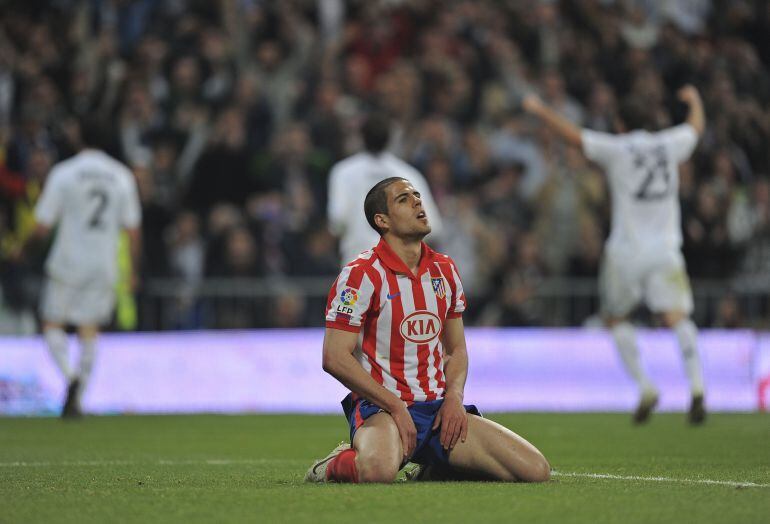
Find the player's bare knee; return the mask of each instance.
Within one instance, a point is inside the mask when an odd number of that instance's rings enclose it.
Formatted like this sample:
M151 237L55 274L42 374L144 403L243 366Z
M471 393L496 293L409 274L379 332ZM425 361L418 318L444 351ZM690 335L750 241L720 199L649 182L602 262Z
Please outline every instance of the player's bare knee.
M551 466L542 454L537 453L527 458L524 467L519 462L516 467L512 467L508 468L508 472L511 477L503 480L518 481L532 483L541 482L545 482L550 479L551 471Z
M392 483L395 479L398 473L398 464L395 464L381 458L377 459L367 459L364 457L357 457L356 465L358 474L359 483Z
M543 455L539 455L532 463L529 468L527 482L545 482L549 480L551 475L551 466Z
M675 326L681 321L689 315L681 311L668 311L670 312L665 312L660 315L662 321L665 326L669 328L673 328Z

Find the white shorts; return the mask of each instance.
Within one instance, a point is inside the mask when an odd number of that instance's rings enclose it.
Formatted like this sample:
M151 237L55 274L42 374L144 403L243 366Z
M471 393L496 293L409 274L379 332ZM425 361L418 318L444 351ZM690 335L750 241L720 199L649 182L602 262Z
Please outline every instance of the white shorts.
M653 313L674 312L693 313L693 299L689 279L687 275L683 256L679 250L669 250L664 252L634 253L627 255L618 255L605 252L600 273L600 298L602 315L616 318L625 317L642 301Z
M45 284L42 296L40 311L43 320L48 322L73 325L77 326L90 325L100 326L109 322L114 309L115 301L115 294L114 287L92 282L79 286L65 283L48 278Z

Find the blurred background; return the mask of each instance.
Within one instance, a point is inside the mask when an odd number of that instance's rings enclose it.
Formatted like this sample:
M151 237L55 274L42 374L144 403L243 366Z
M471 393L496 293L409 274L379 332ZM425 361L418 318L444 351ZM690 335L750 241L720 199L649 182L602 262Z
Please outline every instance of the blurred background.
M598 326L597 272L611 212L604 177L577 150L563 144L519 109L521 94L533 91L577 125L612 132L619 103L629 98L642 99L661 126L681 122L686 109L675 100L676 89L689 82L700 88L707 109L707 130L692 160L681 167L683 248L695 295L695 322L706 330L699 338L712 408L731 410L765 409L770 397L770 303L770 2L762 0L362 1L322 0L0 0L0 334L0 413L58 413L63 385L44 349L38 333L37 308L45 251L17 264L7 256L31 234L34 206L51 165L74 154L80 146L79 118L88 117L108 125L108 152L132 167L142 201L144 250L137 293L130 293L128 249L120 248L122 275L115 318L106 334L85 409L94 412L192 411L334 411L345 389L320 371L321 329L263 330L259 328L321 328L327 292L339 269L337 241L326 225L327 181L333 163L362 149L359 126L371 111L382 111L394 120L390 150L425 174L443 216L445 232L434 245L457 260L471 305L465 317L473 361L468 397L497 410L628 410L637 396L604 333L584 328ZM664 382L663 409L682 409L688 394L672 335L644 332L639 341L653 377ZM648 326L652 319L642 310L636 320ZM297 390L314 394L295 399Z
M458 262L471 303L465 324L480 326L577 326L596 323L598 266L609 217L608 195L601 172L518 110L520 93L534 90L576 124L610 132L619 100L642 97L662 123L682 121L684 111L672 93L689 81L702 91L709 125L693 159L680 169L684 251L696 298L695 320L701 327L768 327L770 268L770 2L759 0L368 1L316 0L263 1L255 0L4 0L0 6L0 239L5 254L29 234L36 197L51 165L75 153L79 142L78 117L94 116L109 124L109 152L134 169L144 211L144 251L139 292L134 298L123 285L113 330L149 330L321 326L326 293L338 269L336 241L325 226L327 179L331 164L361 149L358 127L370 110L381 109L394 119L391 151L424 172L444 217L447 233L435 243ZM43 253L22 266L3 261L0 329L6 333L33 333Z

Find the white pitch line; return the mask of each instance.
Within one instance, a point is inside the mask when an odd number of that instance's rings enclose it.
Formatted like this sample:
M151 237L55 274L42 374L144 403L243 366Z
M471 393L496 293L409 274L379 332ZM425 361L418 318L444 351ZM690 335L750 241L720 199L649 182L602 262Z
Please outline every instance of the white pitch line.
M294 464L296 465L309 463L308 461L296 459L211 459L189 460L177 460L157 459L159 460L137 461L109 460L97 461L61 461L57 462L45 461L30 461L0 462L0 467L85 467L158 465L172 466L203 465L223 466L232 465L263 465L267 464L286 465ZM656 482L710 485L744 488L770 488L770 484L766 484L744 481L681 478L665 477L652 477L598 473L585 473L552 471L552 476L557 477L587 478L609 480Z
M727 481L707 479L696 479L665 477L650 477L627 475L621 475L597 473L587 473L565 472L552 471L553 476L617 480L637 481L658 482L679 483L692 484L715 485L733 487L743 487L770 488L770 484L763 484L751 482L737 481Z

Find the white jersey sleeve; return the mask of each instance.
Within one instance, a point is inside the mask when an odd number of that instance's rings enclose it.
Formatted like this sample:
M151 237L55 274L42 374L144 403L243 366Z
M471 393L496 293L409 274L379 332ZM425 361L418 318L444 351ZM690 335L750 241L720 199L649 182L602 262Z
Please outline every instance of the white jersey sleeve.
M585 129L581 129L581 135L582 145L584 154L589 160L593 161L602 166L606 166L613 162L618 155L619 150L622 148L622 141L615 135Z
M55 169L50 172L35 208L35 218L38 223L50 227L54 226L61 218L63 210L63 202L65 190L61 171Z
M685 123L662 131L658 134L666 144L674 160L678 163L685 162L692 154L697 144L698 138L697 131L689 124Z

